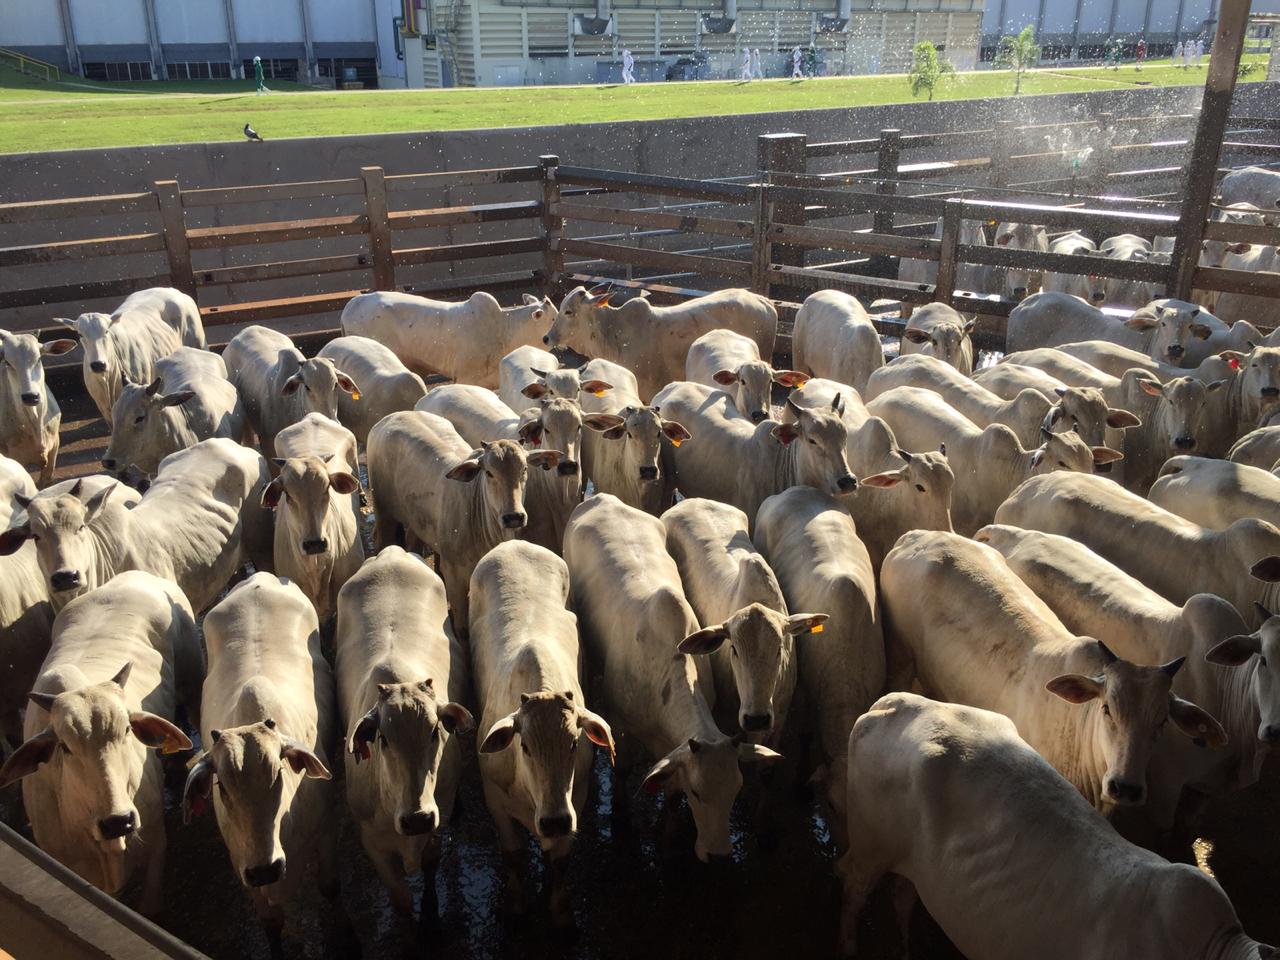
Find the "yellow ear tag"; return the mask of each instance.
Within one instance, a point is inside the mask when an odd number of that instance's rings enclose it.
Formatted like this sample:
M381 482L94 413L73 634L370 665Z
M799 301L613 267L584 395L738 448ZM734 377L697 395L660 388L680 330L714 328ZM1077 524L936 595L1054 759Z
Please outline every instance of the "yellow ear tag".
M793 389L794 392L798 392L802 390L804 386L808 381L806 380L796 385Z
M593 395L597 397L602 397L606 395L606 391L602 390L593 391Z
M683 440L679 438L669 438L672 445L678 448L682 444Z
M815 634L824 632L824 625L820 623L814 625L809 632Z
M353 390L351 394L353 400L357 400L357 401L361 399L361 393L357 390Z
M181 752L184 748L178 743L170 738L165 741L160 750L161 755L168 755Z

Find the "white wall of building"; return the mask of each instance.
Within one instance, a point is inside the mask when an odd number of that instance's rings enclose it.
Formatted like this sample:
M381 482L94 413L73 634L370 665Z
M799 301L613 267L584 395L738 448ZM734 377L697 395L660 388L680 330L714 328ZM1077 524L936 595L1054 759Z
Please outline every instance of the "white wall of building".
M243 54L245 44L260 43L296 43L304 41L300 8L297 0L232 0L234 5L237 36ZM313 30L317 26L313 17Z
M97 45L148 43L144 0L69 0L77 42L81 47Z
M369 42L374 40L373 7L371 0L307 0L310 21L314 41Z
M401 15L401 5L399 0L377 0L376 7L375 37L379 53L379 68L380 85L389 88L405 87L410 66L407 62L408 49L406 46L406 59L399 59L396 54L394 31L397 29L393 19ZM421 43L416 47L419 60L416 65L416 73L421 77Z
M62 46L64 42L61 20L56 0L0 0L0 46L12 47L35 46Z
M156 17L162 43L187 44L226 43L228 39L226 17L222 0L159 0L156 4Z

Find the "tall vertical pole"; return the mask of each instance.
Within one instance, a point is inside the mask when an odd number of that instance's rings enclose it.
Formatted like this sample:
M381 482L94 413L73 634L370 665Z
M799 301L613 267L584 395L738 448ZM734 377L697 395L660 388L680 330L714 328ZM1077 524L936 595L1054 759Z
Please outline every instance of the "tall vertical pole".
M309 11L307 0L299 0L299 7L305 57L307 64L307 81L313 79L316 66Z
M231 77L243 79L243 64L239 53L234 4L234 0L223 0L224 14L226 19L228 40L228 51L230 62Z
M74 72L80 72L81 66L72 13L69 0L59 0L59 9L69 69Z
M1250 9L1250 0L1222 0L1190 164L1182 193L1183 201L1179 228L1172 257L1174 267L1170 295L1186 300L1190 296L1214 189L1221 146L1229 120Z

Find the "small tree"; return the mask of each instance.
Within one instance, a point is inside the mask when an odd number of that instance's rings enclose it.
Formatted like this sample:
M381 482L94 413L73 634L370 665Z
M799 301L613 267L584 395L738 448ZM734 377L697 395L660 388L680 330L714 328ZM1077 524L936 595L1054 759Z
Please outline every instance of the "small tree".
M1019 93L1023 74L1038 62L1040 55L1040 47L1035 41L1034 28L1028 24L1017 36L1008 35L1001 37L995 64L1010 69L1015 73L1015 95Z
M909 77L913 97L918 97L922 90L927 91L929 100L933 100L935 88L942 78L955 74L954 66L948 61L939 57L937 49L931 41L923 41L915 45L913 65Z

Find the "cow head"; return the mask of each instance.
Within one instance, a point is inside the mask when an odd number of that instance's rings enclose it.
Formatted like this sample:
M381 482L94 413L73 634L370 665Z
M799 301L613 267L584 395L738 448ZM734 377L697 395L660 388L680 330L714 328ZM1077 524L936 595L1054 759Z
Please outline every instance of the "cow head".
M808 485L834 496L850 494L857 488L857 481L849 467L846 454L847 428L842 418L845 400L842 394L836 393L829 408L802 408L788 397L787 409L792 422L775 424L769 431L771 436L790 450L793 465L792 483L799 485Z
M615 756L615 746L609 726L602 718L581 706L574 691L525 693L518 708L492 725L480 746L481 754L493 754L508 750L518 741L518 750L513 751L516 781L534 803L533 825L538 838L544 847L573 834L578 826L572 797L578 765L578 748L582 737L608 750L612 762Z
M580 478L581 434L584 417L576 400L557 398L543 401L536 407L525 410L521 415L522 422L518 434L521 440L534 450L551 449L560 451L564 456L555 467L559 476L569 478Z
M1224 351L1219 355L1222 359L1237 362L1241 379L1240 391L1242 400L1250 406L1250 419L1255 419L1280 403L1280 347L1265 346L1251 342L1249 354L1233 351Z
M910 524L913 529L952 531L951 509L955 477L944 452L912 453L899 449L895 451L902 464L899 468L868 476L859 481L860 488L901 490L909 499L905 514L910 517Z
M359 480L346 469L331 470L329 464L335 456L331 453L322 457L312 456L272 459L280 472L263 490L261 501L263 508L276 511L277 530L284 528L294 539L292 547L309 556L329 555L331 545L325 535L334 495L348 497L360 489Z
M992 245L1017 250L1048 252L1049 247L1045 227L1029 224L1011 223L1003 224L997 226ZM1010 268L1005 273L1004 298L1020 301L1038 289L1042 278L1039 272L1014 269Z
M338 369L332 360L324 357L317 357L301 361L298 371L284 381L281 390L283 396L301 396L302 416L315 412L334 420L338 420L337 395L338 390L348 393L355 400L360 399L360 392L355 382L345 373Z
M1075 432L1090 446L1099 446L1105 443L1107 429L1122 430L1141 426L1141 419L1126 410L1109 407L1101 390L1094 387L1061 387L1054 390L1058 400L1049 412L1044 425L1053 433Z
M109 343L111 329L118 321L117 317L98 312L81 313L75 320L64 318L54 318L56 322L76 332L83 348L83 368L86 384L95 381L109 383L120 376L115 354Z
M767 362L756 360L743 363L735 369L720 370L713 375L716 383L728 389L738 412L757 424L772 417L772 388L775 383L791 388L801 386L810 378L805 374L795 371L775 371Z
M320 757L311 748L287 736L271 717L261 721L225 730L211 730L205 753L189 772L183 795L184 818L188 820L203 810L216 782L218 787L214 802L220 830L236 873L246 887L267 887L284 879L288 865L280 837L282 823L304 778L331 779L331 774Z
M1206 661L1228 667L1249 667L1252 672L1250 690L1254 707L1259 713L1258 741L1269 747L1280 746L1280 617L1276 617L1261 604L1255 602L1255 611L1262 620L1261 626L1254 633L1231 636L1215 646L1206 653Z
M779 754L761 745L724 737L709 739L694 737L681 744L656 763L646 776L643 786L648 793L685 794L696 826L695 854L703 863L712 858L728 858L731 854L730 817L735 799L742 785L741 763L761 762L770 763L782 758Z
M528 454L516 441L501 439L485 442L465 460L446 473L450 480L479 484L478 496L483 502L483 512L490 525L496 527L497 539L513 539L527 524L527 515L524 510L523 498L529 465L550 471L564 458L559 450L543 450Z
M774 695L780 678L795 654L792 638L819 628L828 618L823 614L782 614L756 602L737 611L722 623L709 626L690 634L678 646L679 652L694 655L710 655L727 642L729 646L729 660L740 706L738 717L739 726L749 737L771 732L775 722ZM741 562L764 568L744 573L748 576L772 575L759 557L748 557Z
M601 433L605 439L623 443L621 456L623 475L632 475L642 484L658 483L662 478L661 451L663 438L677 446L690 439L690 433L678 422L661 418L659 407L627 406L615 414L591 414L584 416L583 422L589 428Z
M27 521L0 534L0 555L12 554L27 539L35 540L38 564L51 593L64 601L96 586L97 556L101 534L93 527L117 485L112 482L91 494L86 491L82 480L77 480L63 493L46 492L22 503L27 512Z
M60 339L41 344L32 334L14 334L0 329L0 395L7 396L15 407L19 405L36 410L47 398L42 357L61 355L75 348L77 341L68 339Z
M142 829L141 814L133 802L143 780L145 752L138 749L138 743L168 753L191 748L190 739L170 721L149 712L132 710L125 689L132 666L129 661L109 680L57 694L37 692L30 693L31 709L47 712L48 725L18 748L0 770L0 788L45 767L56 786L59 814L64 823L84 824L94 840L108 850L123 850L128 837Z
M1042 426L1041 431L1042 444L1031 456L1031 476L1059 471L1091 473L1098 467L1123 459L1123 454L1104 446L1090 447L1076 432L1054 433Z
M544 344L550 347L566 347L586 356L595 356L599 351L597 346L605 313L615 292L608 284L587 290L584 286L577 286L565 296L543 340Z
M934 321L925 326L912 327L910 320L902 338L915 347L911 352L933 356L962 371L967 369L972 355L970 335L975 328L975 321L958 318L956 322Z
M1101 641L1096 642L1103 666L1099 675L1089 676L1073 674L1056 677L1045 686L1051 693L1075 704L1090 704L1094 710L1095 742L1107 766L1102 782L1103 801L1119 805L1140 805L1146 800L1146 774L1152 748L1168 721L1192 740L1217 748L1227 743L1227 735L1219 723L1205 711L1171 692L1172 681L1186 659L1181 657L1159 667L1140 666L1116 657Z
M1162 384L1157 381L1145 378L1137 380L1138 387L1149 396L1156 397L1160 401L1151 415L1156 434L1168 443L1163 452L1169 456L1194 453L1206 437L1210 423L1208 408L1213 394L1225 386L1226 381L1220 380L1207 383L1188 377L1179 377Z
M113 431L108 447L102 459L103 468L118 476L132 464L148 474L155 474L162 458L181 448L162 410L184 405L195 397L194 391L186 390L164 393L164 377L156 377L149 386L129 382L127 375L122 375L122 387L112 408Z
M474 718L462 704L437 699L432 679L418 682L378 683L375 703L354 724L347 738L348 749L357 764L367 761L372 763L378 791L386 808L393 811L393 826L400 836L414 836L431 833L441 826L441 816L435 800L436 783L445 748L451 736L468 732L474 728Z
M1188 344L1192 339L1207 340L1213 331L1212 317L1197 304L1171 299L1154 300L1133 313L1124 323L1128 328L1151 334L1146 351L1152 359L1175 366L1182 366Z
M534 400L548 400L559 398L578 401L580 391L599 396L611 390L612 385L604 381L596 379L581 381L579 370L574 368L559 368L555 370L546 371L530 368L538 379L526 385L520 392L524 397Z

